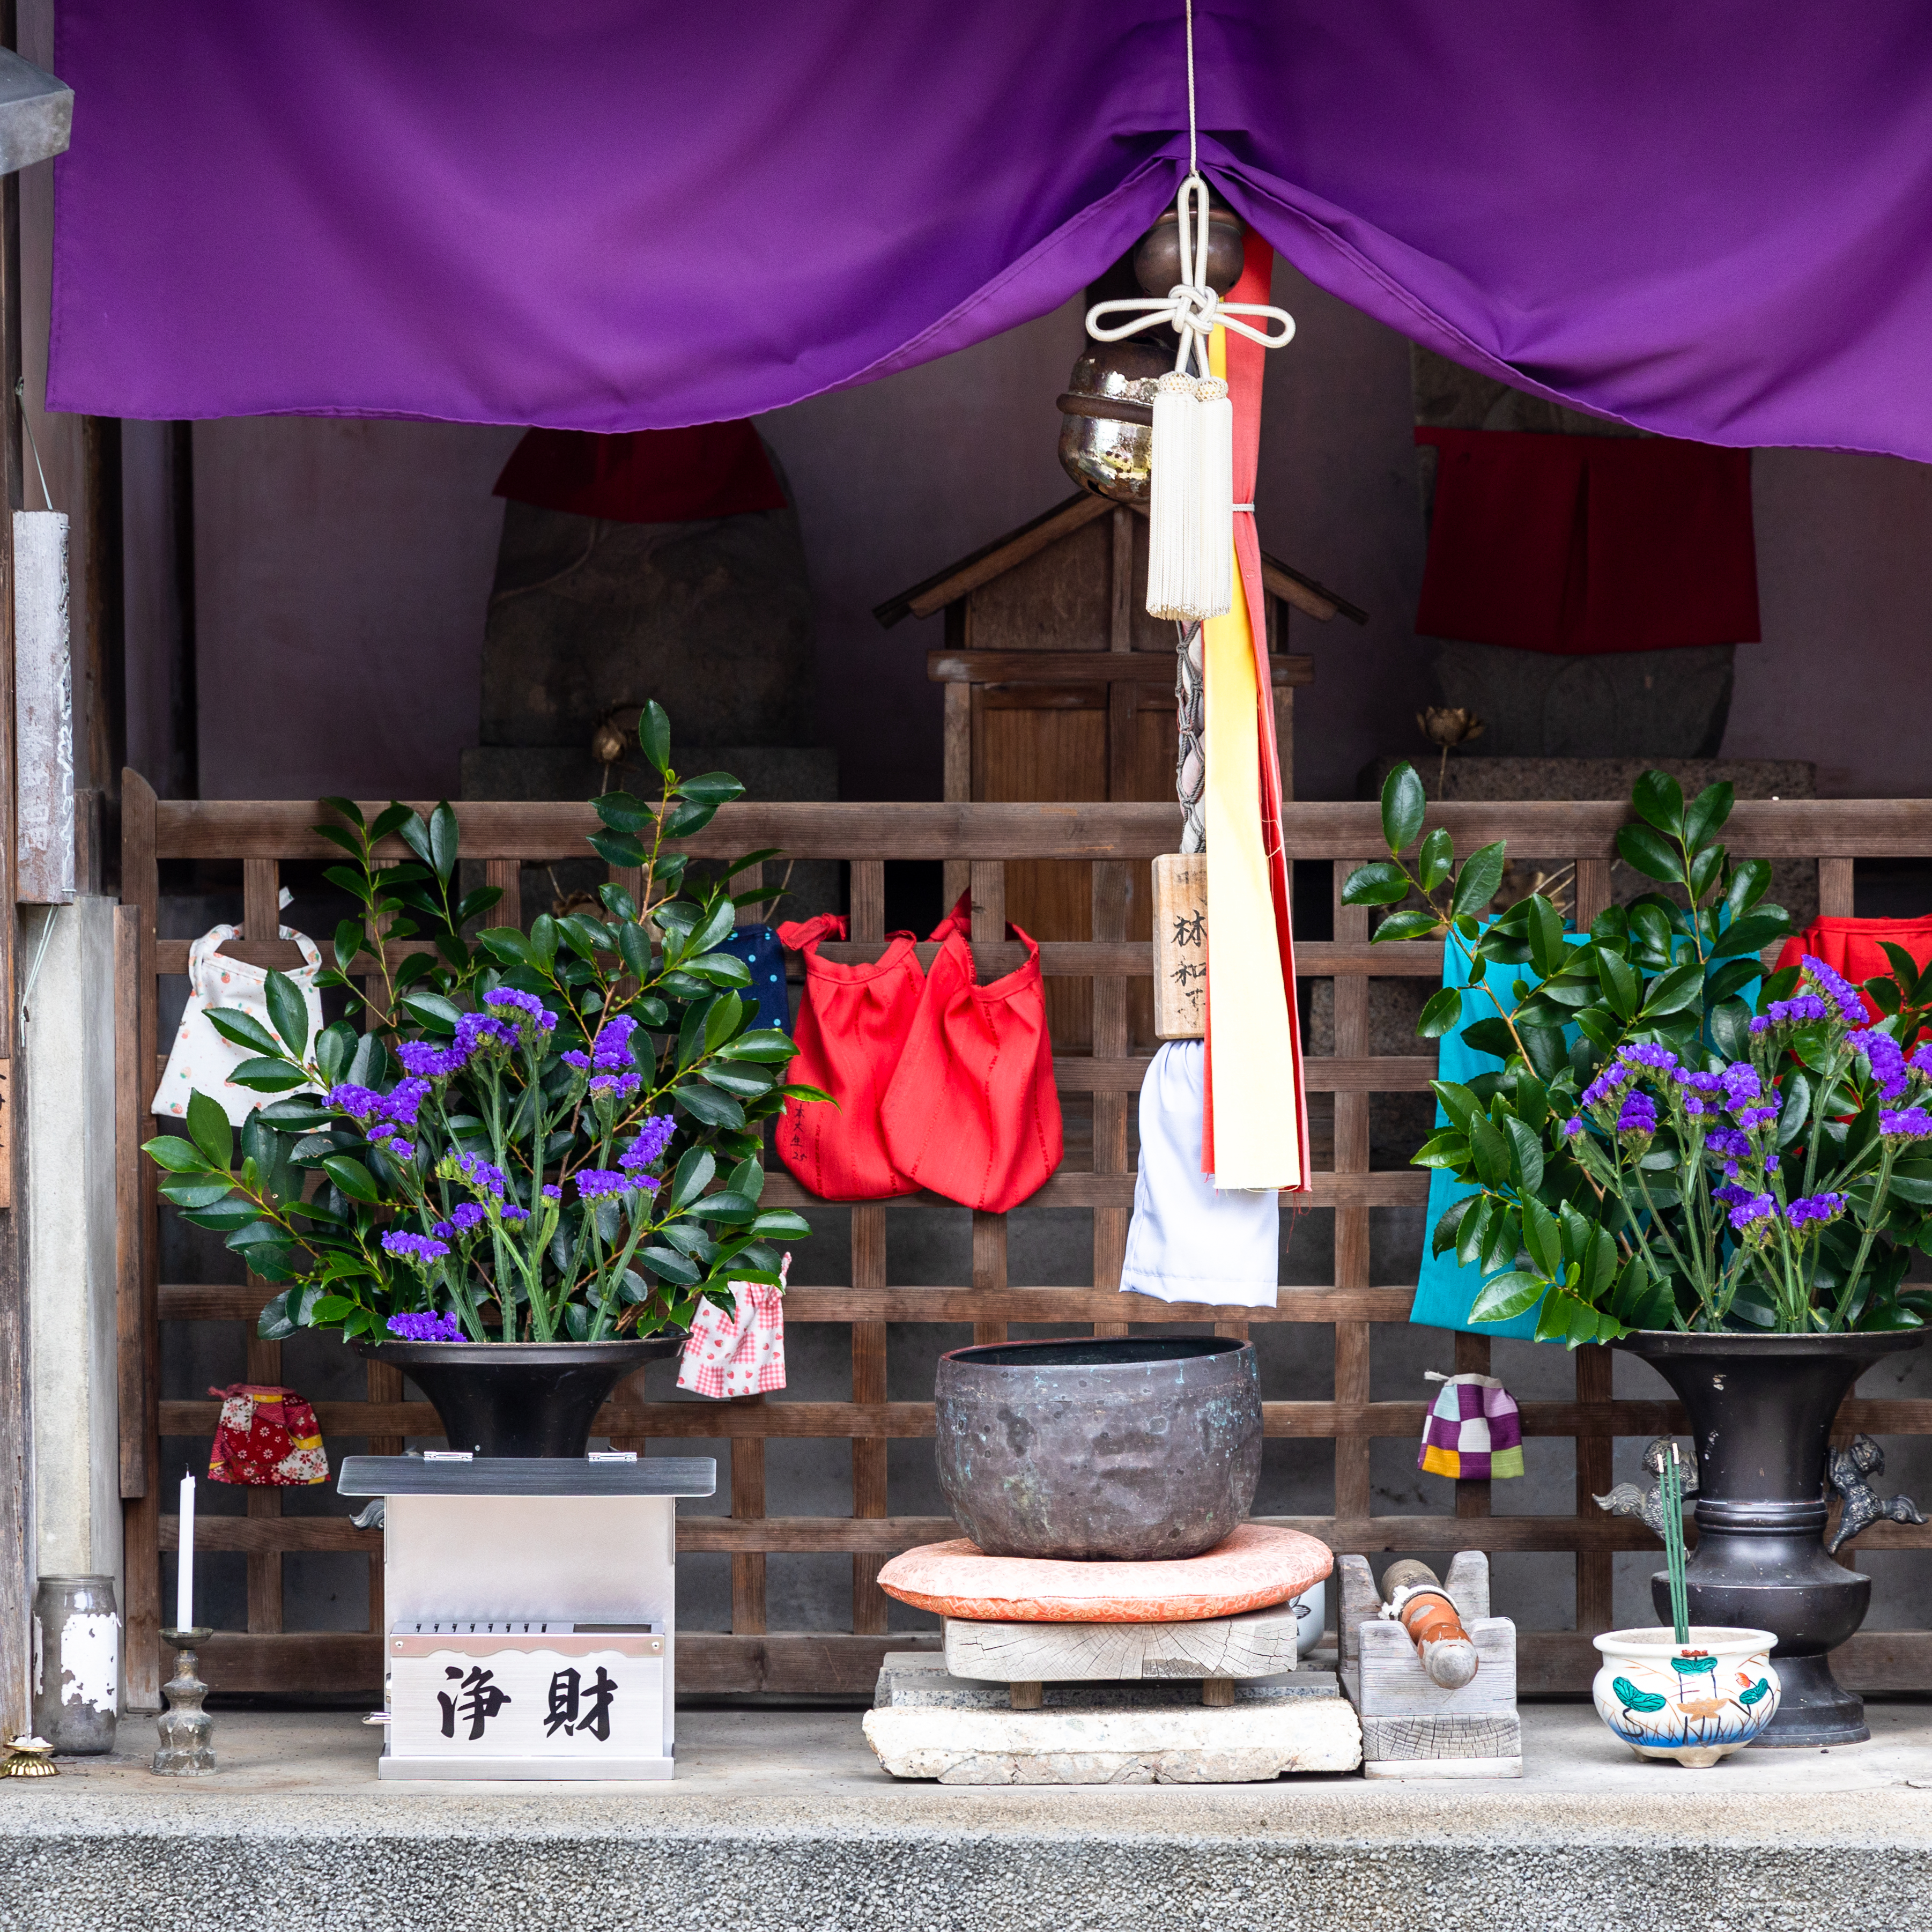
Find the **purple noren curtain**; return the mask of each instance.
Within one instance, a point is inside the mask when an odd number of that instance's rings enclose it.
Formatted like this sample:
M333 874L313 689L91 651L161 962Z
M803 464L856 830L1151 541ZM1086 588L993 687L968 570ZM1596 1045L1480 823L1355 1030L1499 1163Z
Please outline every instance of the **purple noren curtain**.
M76 92L73 149L58 163L51 406L136 418L280 412L412 416L615 431L740 417L911 365L1051 310L1122 252L1170 198L1185 152L1180 0L811 0L811 4L493 0L182 0L172 7L62 0L57 66ZM1654 430L1718 443L1826 445L1932 457L1932 11L1914 0L1832 8L1761 1L1594 0L1203 0L1197 16L1203 166L1244 215L1316 283L1456 361Z

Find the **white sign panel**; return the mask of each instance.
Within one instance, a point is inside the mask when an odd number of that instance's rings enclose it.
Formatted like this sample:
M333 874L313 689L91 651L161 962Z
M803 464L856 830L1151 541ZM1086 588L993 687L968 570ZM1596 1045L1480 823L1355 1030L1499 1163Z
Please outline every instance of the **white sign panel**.
M399 1758L478 1761L494 1760L586 1761L656 1759L663 1753L665 1640L648 1634L499 1636L392 1635L389 1645L389 1750Z

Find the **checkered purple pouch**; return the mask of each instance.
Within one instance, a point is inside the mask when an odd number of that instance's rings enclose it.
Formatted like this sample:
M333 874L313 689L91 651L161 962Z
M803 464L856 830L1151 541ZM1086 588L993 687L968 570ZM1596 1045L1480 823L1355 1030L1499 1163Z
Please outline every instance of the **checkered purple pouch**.
M1448 1376L1427 1371L1426 1378L1444 1384L1424 1427L1418 1459L1420 1469L1456 1480L1490 1480L1521 1477L1524 1473L1520 1420L1516 1403L1497 1378L1474 1375Z

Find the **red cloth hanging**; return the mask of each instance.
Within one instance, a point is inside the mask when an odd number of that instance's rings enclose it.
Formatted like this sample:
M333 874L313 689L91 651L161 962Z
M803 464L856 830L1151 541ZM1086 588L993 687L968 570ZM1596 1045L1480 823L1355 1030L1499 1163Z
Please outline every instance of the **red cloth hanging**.
M609 520L643 524L706 520L785 507L786 499L753 424L742 419L686 428L608 435L544 428L530 429L510 456L493 494L537 507Z
M787 1100L774 1135L779 1155L794 1177L818 1197L831 1201L868 1201L916 1192L920 1184L895 1167L880 1129L880 1110L920 1004L924 979L910 933L896 934L883 957L868 964L848 965L821 960L817 950L824 938L846 937L846 919L830 914L778 927L780 944L806 957L806 986L794 1035L798 1049L787 1073L789 1082L818 1087L837 1104Z
M1288 1192L1306 1193L1312 1185L1292 928L1292 902L1282 824L1283 804L1258 533L1252 508L1234 515L1234 541L1256 662L1261 822L1268 859L1276 937L1294 1064L1294 1096L1301 1184ZM1233 412L1233 501L1252 506L1258 470L1260 416L1267 350L1236 330L1225 335L1225 368ZM1270 300L1274 257L1271 245L1251 230L1245 237L1243 274L1226 298L1232 303L1265 304ZM1211 1051L1204 1067L1202 1172L1214 1173L1215 1157ZM1212 1040L1211 930L1210 976L1204 1024Z
M1891 976L1893 965L1882 949L1886 941L1905 950L1922 970L1932 958L1932 916L1902 919L1820 916L1801 934L1786 940L1776 964L1779 970L1798 965L1807 954L1819 958L1858 988L1868 979ZM1874 1021L1883 1016L1870 997L1860 993Z
M1417 428L1414 441L1439 450L1433 514L1416 628L1421 634L1561 654L1592 654L1748 641L1760 638L1748 452L1677 440Z
M1036 943L1016 926L1006 928L1029 956L1022 967L985 986L977 983L969 938L968 898L964 896L932 936L941 942L880 1114L886 1143L895 1167L932 1191L973 1208L1004 1213L1033 1195L1060 1166L1064 1140Z

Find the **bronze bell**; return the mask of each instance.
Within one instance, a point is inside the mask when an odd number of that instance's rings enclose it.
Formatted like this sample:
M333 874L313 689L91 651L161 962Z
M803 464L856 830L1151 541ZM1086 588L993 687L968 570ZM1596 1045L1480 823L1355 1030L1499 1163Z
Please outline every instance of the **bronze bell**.
M1058 449L1061 465L1077 483L1096 494L1121 501L1148 501L1150 488L1154 399L1156 381L1173 365L1173 356L1149 344L1131 339L1105 344L1089 340L1058 404L1064 417Z
M1180 259L1178 213L1171 207L1157 221L1136 248L1133 264L1136 279L1144 292L1151 296L1163 296L1192 274L1192 262L1184 275ZM1216 206L1210 211L1208 282L1217 295L1226 296L1238 280L1244 266L1245 226L1232 212Z
M1058 451L1063 468L1082 488L1116 500L1146 502L1150 494L1154 398L1156 380L1174 367L1175 338L1164 328L1109 344L1089 340L1057 405L1064 416ZM1170 207L1138 244L1132 261L1136 278L1144 294L1162 297L1181 280L1177 212ZM1217 294L1225 296L1240 278L1246 230L1237 216L1219 206L1211 208L1209 218L1208 281Z

